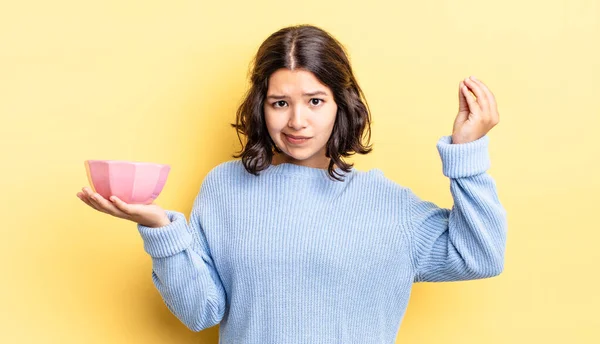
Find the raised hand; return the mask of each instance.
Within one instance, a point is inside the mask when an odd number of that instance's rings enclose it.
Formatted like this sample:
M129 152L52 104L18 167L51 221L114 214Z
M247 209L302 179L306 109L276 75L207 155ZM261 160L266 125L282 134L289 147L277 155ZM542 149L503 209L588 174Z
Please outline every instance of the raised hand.
M472 76L463 80L459 84L459 110L453 126L452 143L454 144L471 142L484 136L492 128L499 123L499 115L495 98L493 94L484 83Z

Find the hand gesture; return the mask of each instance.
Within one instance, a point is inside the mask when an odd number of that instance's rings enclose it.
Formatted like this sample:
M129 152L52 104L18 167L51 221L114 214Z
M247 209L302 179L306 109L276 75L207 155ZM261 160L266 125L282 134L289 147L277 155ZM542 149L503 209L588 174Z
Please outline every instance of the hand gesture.
M452 137L452 143L454 144L471 142L482 137L499 122L499 115L495 98L489 89L481 82L472 76L461 81L459 85L459 111L454 123Z
M112 195L111 200L107 200L98 193L94 193L91 189L84 187L81 192L77 192L77 196L85 203L96 210L103 212L116 217L126 219L148 227L161 227L171 223L166 213L160 206L153 204L128 204L116 197Z

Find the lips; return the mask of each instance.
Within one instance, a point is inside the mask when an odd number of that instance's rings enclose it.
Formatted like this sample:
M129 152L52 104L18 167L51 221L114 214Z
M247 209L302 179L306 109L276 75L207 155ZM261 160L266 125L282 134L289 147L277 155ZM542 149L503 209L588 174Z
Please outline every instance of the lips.
M306 139L311 137L301 136L295 136L287 134L283 134L291 138L296 139Z
M302 145L309 141L310 137L300 136L296 136L284 134L285 138L285 140L289 143L293 145Z

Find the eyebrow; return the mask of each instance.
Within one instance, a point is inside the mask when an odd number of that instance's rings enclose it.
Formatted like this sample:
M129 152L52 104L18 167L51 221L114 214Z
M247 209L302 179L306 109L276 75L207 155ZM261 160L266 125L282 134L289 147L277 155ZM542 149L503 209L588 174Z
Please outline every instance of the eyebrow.
M316 92L304 93L303 96L312 96L319 95L328 96L328 94L326 92L322 91L314 91ZM290 97L283 95L277 95L274 94L267 96L267 99L285 99Z

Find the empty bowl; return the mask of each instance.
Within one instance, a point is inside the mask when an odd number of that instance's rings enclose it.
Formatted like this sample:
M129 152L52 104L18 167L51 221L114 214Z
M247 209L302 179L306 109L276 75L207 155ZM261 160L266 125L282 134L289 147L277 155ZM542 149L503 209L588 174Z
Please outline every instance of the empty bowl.
M92 189L107 199L114 195L126 203L135 204L150 204L156 199L162 190L166 182L170 169L170 165L146 162L139 162L112 160L86 160L84 163L87 173L88 180Z

